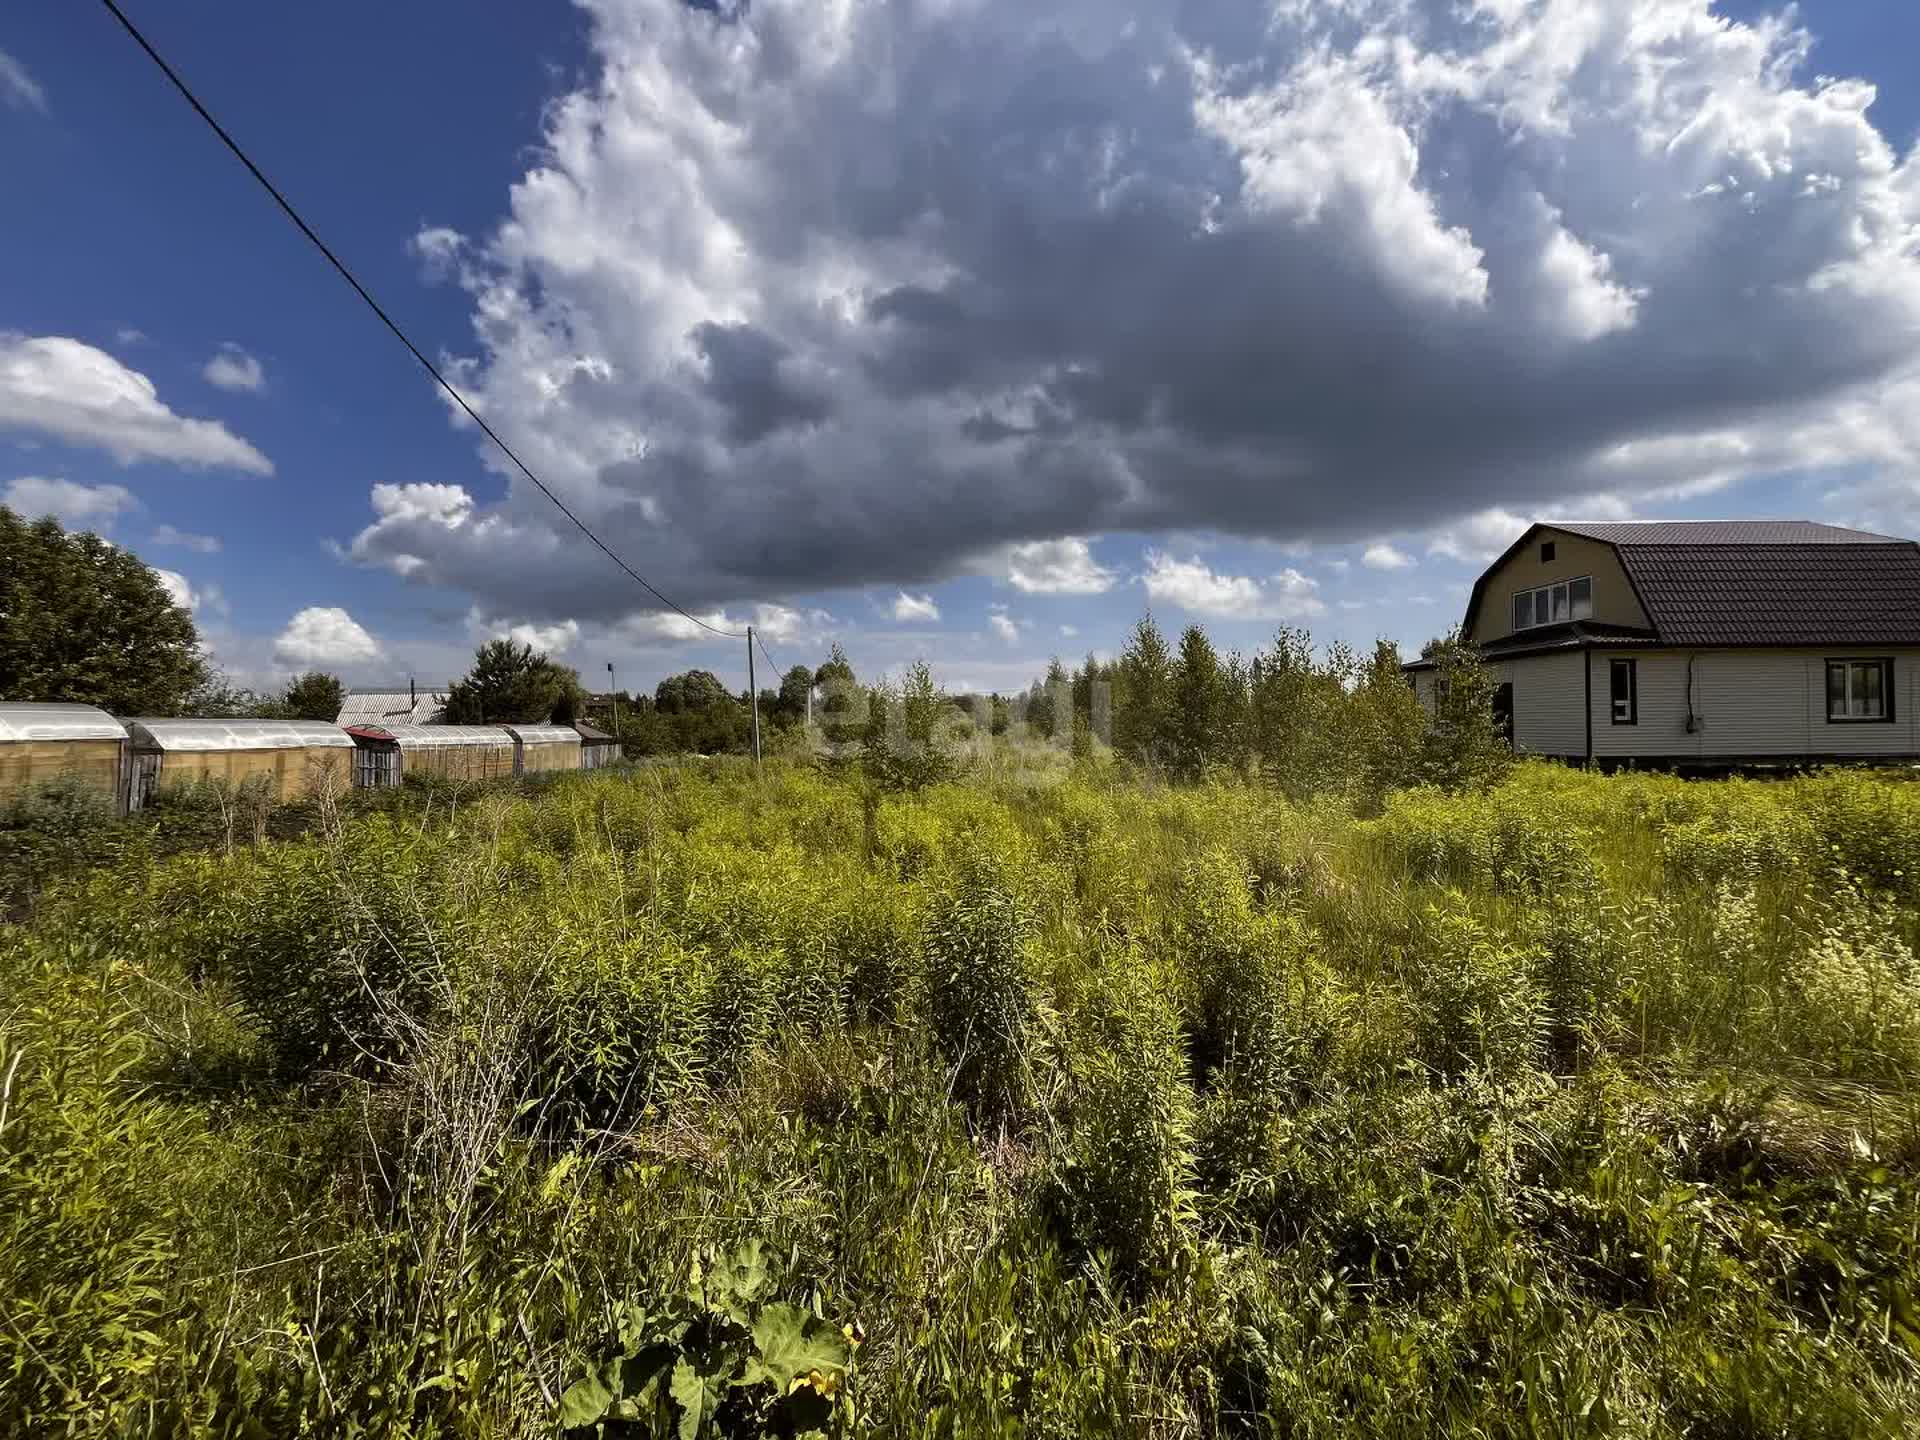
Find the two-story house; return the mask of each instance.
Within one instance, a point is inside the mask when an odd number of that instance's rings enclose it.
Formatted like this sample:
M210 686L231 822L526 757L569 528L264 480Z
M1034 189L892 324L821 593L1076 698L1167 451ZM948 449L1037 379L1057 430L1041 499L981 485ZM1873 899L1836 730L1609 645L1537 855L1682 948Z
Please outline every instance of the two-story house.
M1508 719L1515 750L1579 761L1714 765L1752 762L1920 758L1920 543L1799 520L1534 524L1482 574L1471 591L1461 633L1499 675L1498 710ZM1431 705L1436 671L1421 659L1405 667L1416 691Z

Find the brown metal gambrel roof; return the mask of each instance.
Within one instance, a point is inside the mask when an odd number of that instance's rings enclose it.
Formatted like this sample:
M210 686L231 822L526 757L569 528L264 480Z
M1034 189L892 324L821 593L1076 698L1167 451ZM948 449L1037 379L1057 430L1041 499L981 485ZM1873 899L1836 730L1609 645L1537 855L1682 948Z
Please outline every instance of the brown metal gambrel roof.
M1477 579L1466 611L1469 624L1483 598L1487 579L1542 531L1561 531L1612 545L1654 628L1651 644L1687 646L1920 644L1920 543L1805 521L1536 523Z
M1670 520L1637 522L1546 522L1545 527L1616 545L1725 545L1792 544L1827 545L1912 543L1896 537L1801 520Z

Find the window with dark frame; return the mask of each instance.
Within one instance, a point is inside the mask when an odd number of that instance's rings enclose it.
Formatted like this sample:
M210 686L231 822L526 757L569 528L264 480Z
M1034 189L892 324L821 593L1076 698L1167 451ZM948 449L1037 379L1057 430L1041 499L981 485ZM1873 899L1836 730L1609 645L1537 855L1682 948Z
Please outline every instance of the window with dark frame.
M1555 558L1555 542L1548 541L1540 543L1540 561L1545 562L1552 562Z
M1829 723L1889 723L1895 720L1894 666L1891 658L1828 660L1826 664L1827 690L1827 718Z
M1637 725L1637 661L1633 659L1612 659L1610 663L1611 720L1614 725Z

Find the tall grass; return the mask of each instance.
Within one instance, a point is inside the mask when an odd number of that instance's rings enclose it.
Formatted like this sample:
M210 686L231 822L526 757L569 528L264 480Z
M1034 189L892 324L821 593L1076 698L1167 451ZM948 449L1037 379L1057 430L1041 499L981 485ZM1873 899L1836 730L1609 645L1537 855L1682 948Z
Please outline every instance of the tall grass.
M883 795L802 766L714 764L570 780L411 814L324 815L306 837L164 857L136 848L40 893L29 922L0 929L0 1434L531 1436L572 1422L605 1433L769 1433L1243 1435L1896 1435L1910 1432L1920 1389L1920 787L1854 773L1766 784L1593 776L1529 764L1484 796L1405 793L1372 820L1233 783L1162 789L1086 761Z

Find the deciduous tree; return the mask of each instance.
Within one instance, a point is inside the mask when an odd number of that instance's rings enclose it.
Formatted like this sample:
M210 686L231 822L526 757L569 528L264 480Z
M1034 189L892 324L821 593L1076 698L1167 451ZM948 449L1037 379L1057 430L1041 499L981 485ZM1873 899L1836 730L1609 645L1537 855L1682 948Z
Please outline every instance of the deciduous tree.
M69 533L51 517L30 524L0 506L0 700L71 701L98 706L117 715L175 715L209 675L192 615L175 603L156 573L134 555L89 532Z
M338 677L324 672L310 671L293 680L282 695L281 703L290 718L317 721L333 721L338 716L345 698L345 687Z

